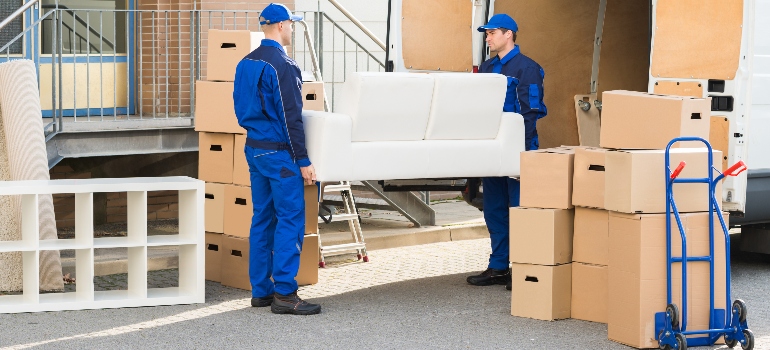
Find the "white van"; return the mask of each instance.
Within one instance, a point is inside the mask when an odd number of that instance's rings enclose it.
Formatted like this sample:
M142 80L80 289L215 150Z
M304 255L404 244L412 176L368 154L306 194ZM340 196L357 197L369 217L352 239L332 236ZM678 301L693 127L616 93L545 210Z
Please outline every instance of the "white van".
M537 61L545 70L545 100L549 115L538 122L541 147L588 144L592 135L581 133L579 123L585 123L576 107L578 99L588 101L587 107L600 109L602 92L621 89L712 98L712 145L727 154L721 165L715 160L715 167L723 169L743 159L750 171L724 181L722 195L723 209L731 212L731 226L770 222L770 0L576 0L572 1L548 0L389 0L387 67L394 71L472 71L489 56L483 35L475 30L495 13L508 13L518 22L519 29L517 42L523 53Z

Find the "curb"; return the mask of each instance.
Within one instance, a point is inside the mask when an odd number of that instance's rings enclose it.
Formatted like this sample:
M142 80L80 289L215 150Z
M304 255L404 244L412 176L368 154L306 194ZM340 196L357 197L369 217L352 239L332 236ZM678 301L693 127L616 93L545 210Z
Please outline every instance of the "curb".
M375 234L368 237L366 232L364 232L368 250L374 250L387 249L435 243L488 238L489 234L486 225L482 223L475 223L420 228L398 234L379 235ZM113 259L94 262L94 276L100 276L127 273L128 269L127 259ZM154 271L178 268L178 254L173 254L148 257L148 271ZM341 244L350 242L349 233L336 233L332 234L325 234L328 238L323 240L325 245ZM76 278L75 258L62 259L62 271L64 275L70 274L71 277Z

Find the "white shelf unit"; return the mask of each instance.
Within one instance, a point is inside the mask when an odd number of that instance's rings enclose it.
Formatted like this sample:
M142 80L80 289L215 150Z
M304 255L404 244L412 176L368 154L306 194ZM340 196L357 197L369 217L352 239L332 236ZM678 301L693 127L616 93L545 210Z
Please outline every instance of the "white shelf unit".
M37 181L12 181L0 182L0 196L11 195L20 195L22 199L22 214L21 241L0 241L0 252L21 252L23 259L23 295L0 296L0 313L36 312L188 304L205 302L204 219L204 182L187 177L162 177L157 178L90 179ZM75 239L39 240L38 205L38 195L61 194L75 194ZM76 292L39 294L39 254L45 250L76 250ZM93 193L106 193L110 192L127 192L127 220L128 228L126 237L93 238ZM104 291L94 291L94 248L128 248L128 290ZM157 236L147 236L147 191L171 191L179 192L179 233L175 235ZM147 247L179 246L179 286L171 288L147 288Z

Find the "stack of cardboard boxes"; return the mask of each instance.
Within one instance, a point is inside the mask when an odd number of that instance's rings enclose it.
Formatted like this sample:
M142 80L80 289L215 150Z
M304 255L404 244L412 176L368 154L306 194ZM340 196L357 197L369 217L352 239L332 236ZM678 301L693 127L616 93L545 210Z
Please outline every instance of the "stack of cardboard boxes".
M206 257L206 279L228 286L250 290L248 269L249 237L252 215L252 200L249 169L244 153L247 132L238 125L233 106L233 84L237 63L258 46L264 35L260 32L211 30L208 33L207 80L196 81L196 129L199 133L199 179L206 181L205 203ZM318 194L317 185L305 186L306 218L304 244L297 281L301 285L317 283L319 242L317 232ZM323 88L316 83L307 83L309 89L320 90L321 102ZM309 106L313 107L318 95L314 91ZM303 100L308 97L303 88Z
M575 148L563 147L521 153L521 186L520 207L510 208L510 258L512 265L512 300L511 315L546 320L570 318L570 298L572 273L573 233L574 210L571 199L572 192L573 163Z
M575 206L574 237L573 241L572 300L572 318L602 323L607 323L608 277L609 212L605 209L605 149L595 148L578 148L575 153L572 202Z
M658 347L654 332L654 314L666 309L666 215L665 148L673 138L681 136L695 136L709 140L711 103L709 99L657 95L624 91L604 92L602 116L601 147L611 149L605 155L605 208L610 211L608 223L609 243L608 294L608 336L612 340L638 348ZM673 187L675 200L687 238L687 255L709 255L709 188L707 184L677 184ZM709 272L708 263L688 263L688 329L709 329ZM680 177L708 177L708 151L701 142L675 144L671 152L670 166L673 171L682 160L687 163ZM724 236L721 229L715 229L715 308L725 308L725 253ZM675 264L672 270L672 298L683 313L681 282L681 265ZM681 238L672 214L672 255L681 257ZM721 164L722 152L713 151L714 164ZM716 188L717 200L721 200L721 184Z
M581 147L563 147L521 153L521 208L511 208L510 215L512 277L513 281L512 315L549 320L569 317L608 324L608 335L611 340L639 348L657 347L654 331L654 314L666 309L666 191L664 177L664 149L671 139L681 136L709 137L710 103L708 99L656 95L624 91L609 91L603 97L601 148ZM708 186L704 184L675 184L674 195L687 236L688 255L709 255ZM709 328L709 271L707 263L690 263L688 267L688 329ZM702 143L679 143L671 150L671 170L684 160L687 164L680 177L707 177L707 151ZM716 308L724 308L725 288L724 238L721 229L715 229L715 268ZM673 300L681 309L681 266L676 264L673 273ZM673 256L681 256L681 237L675 227L672 233ZM722 153L714 150L715 165L721 163ZM718 200L722 189L719 185L716 190ZM714 224L719 227L717 216Z

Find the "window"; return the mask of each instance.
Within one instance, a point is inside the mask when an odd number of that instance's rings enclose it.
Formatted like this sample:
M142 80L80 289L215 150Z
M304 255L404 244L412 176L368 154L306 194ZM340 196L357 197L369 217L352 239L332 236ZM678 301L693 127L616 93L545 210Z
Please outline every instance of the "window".
M57 38L53 39L53 18L47 19L43 22L43 28L42 49L44 54L50 54L53 46L52 40L56 40L57 47L61 48L63 54L126 54L127 31L126 27L128 12L115 10L127 10L127 0L42 0L42 8L47 12L56 9L58 4L59 17L61 22L57 29Z
M0 48L4 47L22 31L23 27L23 15L15 19L8 25L2 29L0 29ZM0 21L1 21L7 18L15 11L23 5L22 0L4 0L0 2ZM22 40L18 40L11 44L7 51L3 50L0 54L22 54Z

